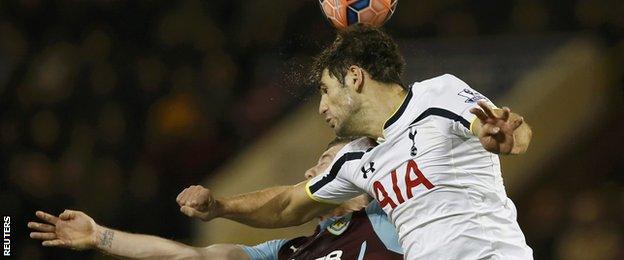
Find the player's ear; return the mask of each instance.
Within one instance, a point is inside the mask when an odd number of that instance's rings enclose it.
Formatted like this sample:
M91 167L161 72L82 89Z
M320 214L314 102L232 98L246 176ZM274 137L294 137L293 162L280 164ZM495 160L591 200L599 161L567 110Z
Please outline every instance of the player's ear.
M364 70L358 66L355 65L351 65L348 69L347 74L345 78L345 84L348 86L353 87L356 92L360 93L362 90L364 83Z

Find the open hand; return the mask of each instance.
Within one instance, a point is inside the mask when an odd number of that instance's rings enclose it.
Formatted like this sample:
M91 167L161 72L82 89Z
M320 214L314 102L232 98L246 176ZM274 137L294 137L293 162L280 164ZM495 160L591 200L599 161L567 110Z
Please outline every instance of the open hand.
M177 196L176 201L180 207L180 211L184 214L190 217L198 218L204 221L208 221L216 217L218 213L217 210L217 204L215 200L212 195L210 190L200 185L194 185L185 189Z
M96 235L98 227L94 220L83 212L70 210L66 210L58 217L42 211L37 211L36 216L44 222L29 222L28 227L34 231L30 233L30 238L41 240L43 246L68 248L76 250L83 250L95 248L96 243Z
M471 113L475 114L480 121L480 125L475 128L475 134L479 139L485 149L493 153L502 154L510 154L514 146L514 132L524 121L522 117L510 119L511 110L505 106L500 110L495 112L500 115L498 117L485 101L479 101L478 104L480 108L475 107L470 110Z

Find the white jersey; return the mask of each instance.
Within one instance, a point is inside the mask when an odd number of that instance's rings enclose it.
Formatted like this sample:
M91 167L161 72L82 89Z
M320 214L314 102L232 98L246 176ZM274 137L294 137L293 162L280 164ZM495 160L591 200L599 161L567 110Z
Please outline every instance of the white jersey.
M477 118L468 110L476 105L477 100L487 99L456 77L448 74L420 82L414 83L400 108L384 125L384 139L379 139L376 147L368 137L355 140L342 149L326 172L309 181L306 187L309 196L314 200L333 203L340 203L365 191L376 199L397 228L400 243L404 249L406 259L532 259L532 250L527 245L517 222L515 206L505 193L498 156L485 150L478 139L470 131L471 122Z

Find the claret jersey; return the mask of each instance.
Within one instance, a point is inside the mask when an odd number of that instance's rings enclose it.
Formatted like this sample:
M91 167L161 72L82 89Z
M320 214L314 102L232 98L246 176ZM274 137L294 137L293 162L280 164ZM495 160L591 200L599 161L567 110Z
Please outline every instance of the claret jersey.
M477 118L468 111L475 106L477 101L488 99L454 76L446 74L441 76L413 84L400 108L384 125L384 137L374 142L367 138L357 139L343 148L325 173L310 180L306 186L308 194L314 200L330 203L340 203L365 191L375 198L396 227L406 259L532 259L532 251L528 246L516 220L516 210L514 204L507 196L504 188L498 156L485 150L478 139L470 132L471 123Z
M251 260L266 260L270 259L281 260L344 260L348 259L367 260L398 260L403 259L402 250L398 242L395 229L377 203L373 200L365 209L347 214L343 216L326 219L320 223L313 235L305 237L300 237L288 240L283 239L273 240L254 246L240 246Z

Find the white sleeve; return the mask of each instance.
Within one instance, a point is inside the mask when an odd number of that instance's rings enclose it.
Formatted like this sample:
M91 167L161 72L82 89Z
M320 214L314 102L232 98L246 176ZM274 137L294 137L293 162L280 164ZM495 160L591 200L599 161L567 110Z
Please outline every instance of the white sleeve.
M357 169L360 160L365 153L362 151L349 151L346 146L336 156L330 167L322 174L318 175L306 183L306 192L311 199L320 202L334 204L339 204L363 193L364 192L354 185L349 176L352 176Z
M472 88L462 80L452 75L448 74L443 76L443 90L440 96L439 102L443 102L445 104L439 104L449 110L455 117L451 126L450 132L461 137L469 138L474 136L471 131L473 124L478 118L470 112L470 109L478 106L476 101L484 100L492 107L496 107L488 98Z

